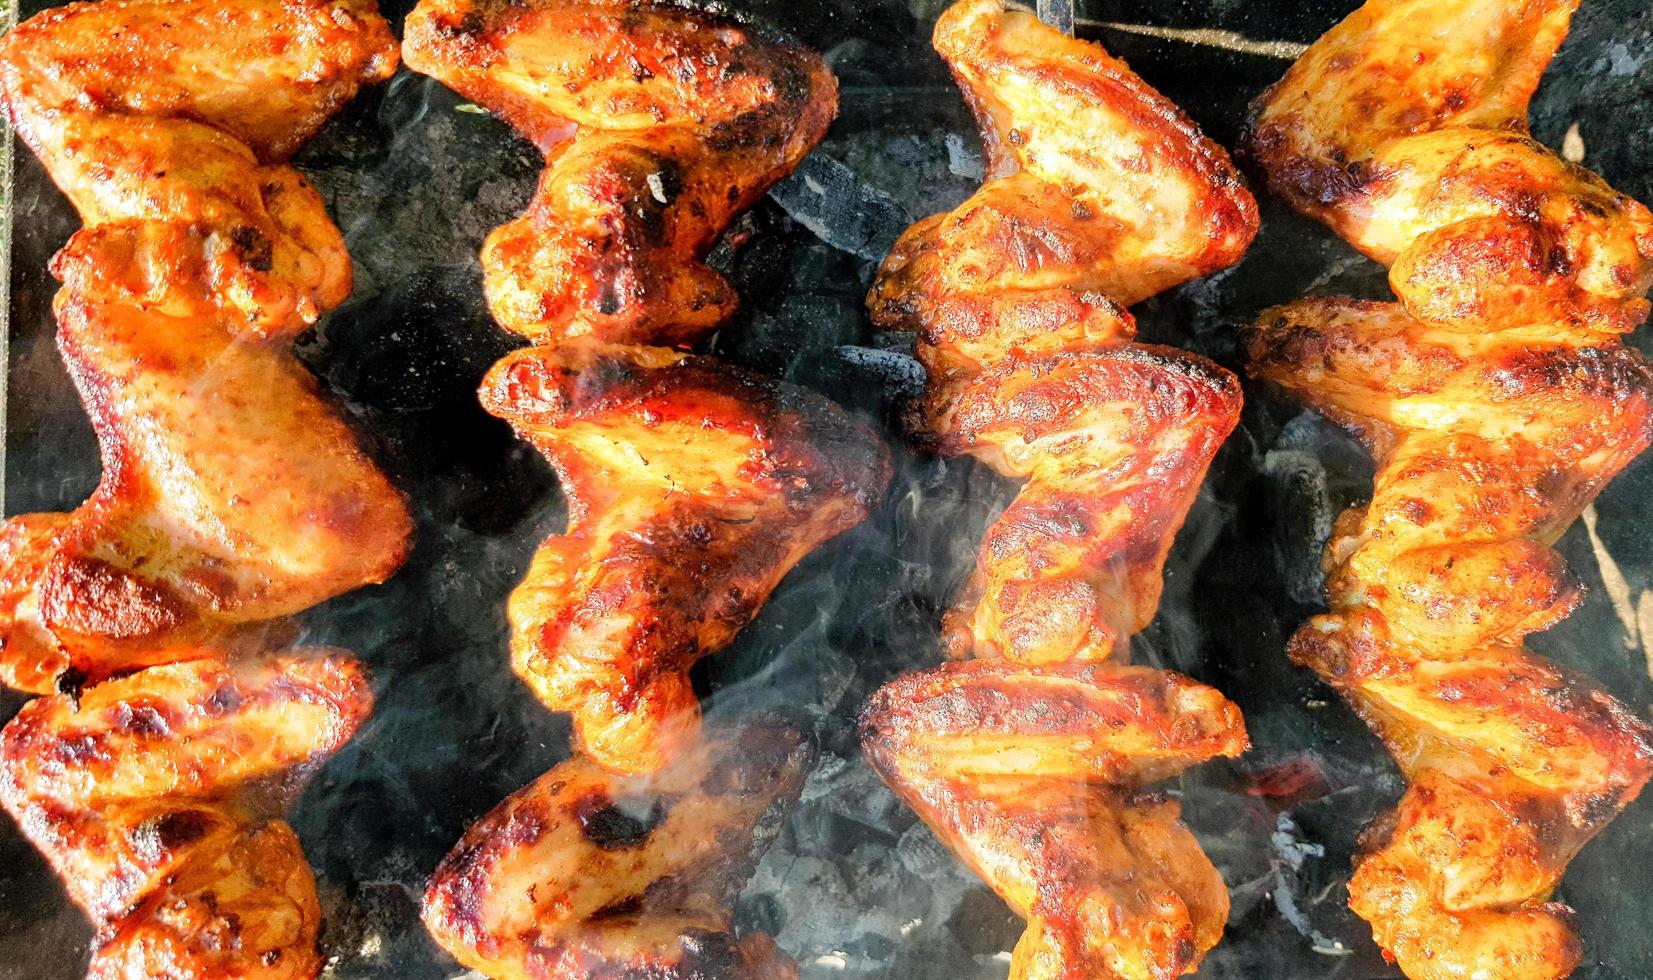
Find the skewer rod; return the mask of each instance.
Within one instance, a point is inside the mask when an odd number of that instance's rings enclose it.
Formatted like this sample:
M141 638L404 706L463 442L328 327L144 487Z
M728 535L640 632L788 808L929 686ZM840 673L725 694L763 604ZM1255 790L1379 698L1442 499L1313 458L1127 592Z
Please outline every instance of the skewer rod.
M1071 36L1074 32L1074 0L1037 0L1036 9L1038 18L1047 25Z

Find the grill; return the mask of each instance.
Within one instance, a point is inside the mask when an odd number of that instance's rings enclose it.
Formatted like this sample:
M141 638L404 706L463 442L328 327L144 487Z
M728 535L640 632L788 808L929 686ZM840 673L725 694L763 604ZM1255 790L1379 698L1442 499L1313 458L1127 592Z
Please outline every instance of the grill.
M379 704L367 727L322 772L292 814L322 892L328 978L444 978L464 975L425 935L416 914L424 878L476 817L567 755L567 722L546 712L509 671L503 603L536 545L564 522L563 502L542 459L475 403L484 369L514 345L483 307L477 252L482 236L524 207L541 166L537 153L484 112L407 70L345 109L294 162L321 189L357 263L356 293L298 347L418 510L417 550L395 580L313 609L300 621L304 640L354 649L373 669ZM1334 514L1369 491L1367 456L1319 417L1252 385L1243 423L1219 455L1170 559L1162 612L1135 641L1136 657L1212 683L1243 707L1255 748L1237 763L1209 763L1166 785L1233 892L1228 936L1203 965L1200 977L1395 977L1346 906L1344 884L1361 828L1398 798L1403 783L1376 740L1312 674L1286 663L1285 638L1319 606L1319 551ZM1014 491L982 467L901 454L887 504L867 523L809 556L730 649L697 666L694 680L713 714L784 713L814 732L822 751L799 805L739 902L740 922L770 932L811 980L985 980L1002 977L1021 926L860 761L852 720L865 695L892 676L939 660L936 621L970 566L984 526ZM729 5L825 53L843 85L842 113L823 147L730 232L715 257L745 298L741 312L708 343L717 357L817 389L893 433L900 404L922 379L904 338L873 333L861 304L877 262L911 219L954 206L980 183L982 165L972 122L926 39L944 0L750 0ZM93 435L54 350L47 260L79 223L25 150L12 174L4 492L6 513L66 509L82 501L99 475ZM1292 54L1355 6L1274 0L1093 0L1078 5L1078 33L1105 42L1226 146L1234 146L1248 100L1283 72ZM1653 200L1653 11L1641 0L1587 0L1533 108L1534 134L1641 200ZM1616 480L1558 546L1589 591L1582 608L1532 648L1591 675L1645 716L1653 696L1653 456ZM1382 270L1263 194L1264 232L1240 267L1148 301L1138 311L1144 339L1190 348L1238 370L1237 330L1264 307L1309 293L1384 297ZM1573 862L1558 897L1580 912L1588 980L1653 977L1653 916L1641 894L1653 849L1653 798L1643 798ZM91 929L10 822L0 823L0 979L80 978ZM23 702L0 693L0 720ZM412 3L395 0L384 11L398 21ZM1653 330L1630 341L1653 354Z

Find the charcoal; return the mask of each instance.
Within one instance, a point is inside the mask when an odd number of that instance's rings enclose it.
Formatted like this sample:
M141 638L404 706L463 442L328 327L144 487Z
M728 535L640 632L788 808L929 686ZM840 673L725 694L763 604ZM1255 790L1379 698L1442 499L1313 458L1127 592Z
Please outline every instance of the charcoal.
M771 190L771 196L795 219L829 245L865 259L880 260L912 220L889 195L862 181L855 172L829 156L817 152L808 158L794 173Z

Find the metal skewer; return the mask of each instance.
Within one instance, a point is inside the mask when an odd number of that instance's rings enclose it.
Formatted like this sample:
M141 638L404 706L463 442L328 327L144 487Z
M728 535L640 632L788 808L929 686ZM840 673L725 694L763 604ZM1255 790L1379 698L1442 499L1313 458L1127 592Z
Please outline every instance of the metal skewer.
M1074 0L1036 0L1036 10L1038 18L1047 25L1070 36L1074 34Z

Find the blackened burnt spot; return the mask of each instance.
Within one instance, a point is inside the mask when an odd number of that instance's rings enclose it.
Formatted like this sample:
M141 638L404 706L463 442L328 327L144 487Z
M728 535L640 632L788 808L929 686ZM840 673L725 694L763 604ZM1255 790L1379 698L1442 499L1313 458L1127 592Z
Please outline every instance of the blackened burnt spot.
M725 153L745 148L772 146L781 138L772 125L767 112L751 111L715 125L706 136L706 143L715 151Z
M591 914L591 919L597 920L635 915L643 910L644 904L641 896L633 895L616 901L604 906Z
M813 88L811 74L799 65L784 62L779 64L773 80L781 103L788 107L802 105L808 100Z
M71 665L62 670L57 676L55 683L57 693L67 698L77 710L81 695L90 676L85 671Z
M232 242L248 266L259 272L268 273L273 267L273 244L269 238L256 228L246 225L241 225L232 230L230 237Z
M638 847L645 843L652 832L665 818L668 809L660 799L653 800L644 805L643 801L629 801L624 807L603 792L591 792L576 803L575 814L584 836L601 850L623 850Z
M193 810L184 810L164 814L146 822L137 829L138 844L153 843L160 852L174 852L203 838L211 826L212 820L207 814Z

